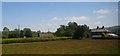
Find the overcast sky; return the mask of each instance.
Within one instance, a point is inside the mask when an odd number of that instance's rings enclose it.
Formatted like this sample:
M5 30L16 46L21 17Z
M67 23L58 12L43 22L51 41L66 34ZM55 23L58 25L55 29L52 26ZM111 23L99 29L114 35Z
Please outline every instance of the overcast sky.
M91 28L95 28L97 26L104 26L108 27L109 26L113 26L118 24L118 3L116 2L3 2L2 5L2 16L3 20L2 18L3 27L7 27L11 30L15 29L19 24L21 29L28 27L26 28L31 28L33 31L40 30L45 32L49 30L54 32L55 31L56 31L60 24L61 25L67 25L68 22L77 22L79 24L86 24Z

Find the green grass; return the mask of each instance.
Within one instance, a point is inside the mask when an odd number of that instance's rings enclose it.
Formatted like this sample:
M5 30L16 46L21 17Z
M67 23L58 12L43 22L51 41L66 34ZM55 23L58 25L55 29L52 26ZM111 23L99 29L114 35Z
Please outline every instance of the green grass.
M101 39L97 40L93 39L85 39L81 40L63 40L57 41L43 42L39 42L23 43L17 43L7 44L3 44L2 47L3 48L2 51L3 54L117 54L118 52L118 40L111 40L113 39L105 40Z

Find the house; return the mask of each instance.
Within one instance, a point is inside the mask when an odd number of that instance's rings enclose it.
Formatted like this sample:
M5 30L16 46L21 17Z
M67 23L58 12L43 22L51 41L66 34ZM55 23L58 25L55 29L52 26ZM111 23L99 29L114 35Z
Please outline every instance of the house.
M40 37L54 37L54 35L50 33L43 33L45 34L40 34Z
M99 28L99 27L98 25L96 29L92 29L91 32L92 38L102 38L100 37L105 38L112 36L113 37L118 37L118 35L114 34L110 31L104 28L104 26L101 27L103 28Z

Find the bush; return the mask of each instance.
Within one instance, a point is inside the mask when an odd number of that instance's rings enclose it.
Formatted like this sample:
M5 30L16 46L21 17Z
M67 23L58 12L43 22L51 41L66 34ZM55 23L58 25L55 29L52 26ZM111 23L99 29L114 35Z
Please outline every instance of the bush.
M64 40L71 39L71 37L55 37L53 38L17 38L5 39L2 40L2 44L17 43L21 43L32 42L40 42L51 41Z

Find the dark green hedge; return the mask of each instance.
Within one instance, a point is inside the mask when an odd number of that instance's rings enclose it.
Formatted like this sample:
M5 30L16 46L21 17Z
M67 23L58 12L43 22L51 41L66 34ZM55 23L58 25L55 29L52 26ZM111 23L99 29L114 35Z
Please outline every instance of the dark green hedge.
M53 38L16 38L8 39L4 39L2 40L2 44L17 43L21 43L32 42L40 42L51 41L62 40L73 39L70 37L55 37Z

